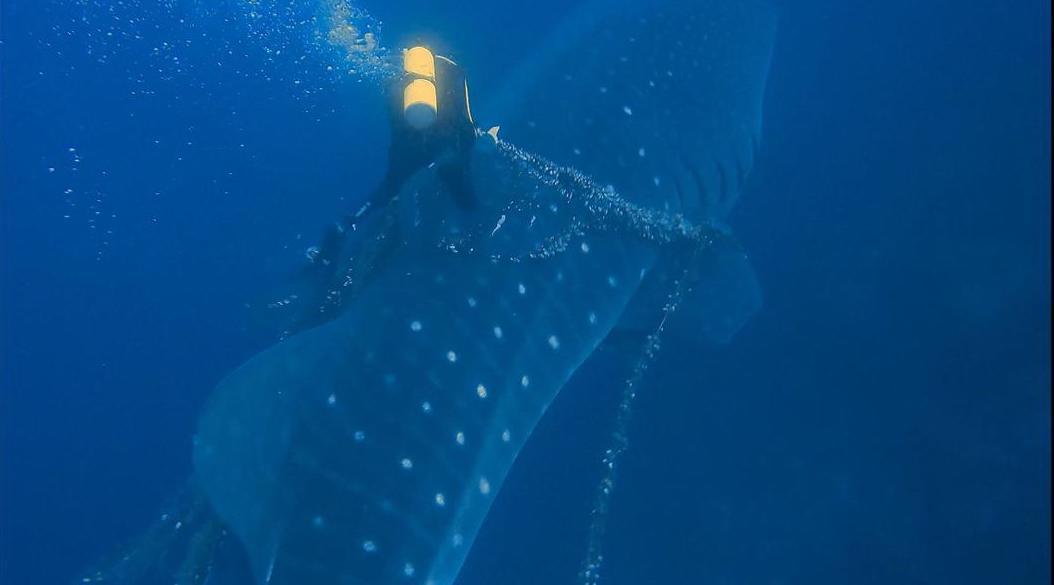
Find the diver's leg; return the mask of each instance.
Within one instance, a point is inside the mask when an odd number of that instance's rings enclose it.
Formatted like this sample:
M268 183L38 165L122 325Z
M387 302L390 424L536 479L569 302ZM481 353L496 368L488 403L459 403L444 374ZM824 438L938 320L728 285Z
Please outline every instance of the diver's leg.
M369 216L379 209L383 209L397 194L406 178L399 173L389 171L381 182L364 203L355 213L345 216L343 220L344 227L355 230L357 226L365 222Z
M456 205L463 210L472 210L476 203L476 199L469 172L469 156L459 153L453 160L440 164L437 170L439 176L449 191Z
M308 255L311 262L309 271L316 282L326 283L332 279L335 268L339 263L347 245L349 232L357 231L359 225L365 222L374 211L385 206L398 191L398 178L388 173L364 204L355 213L347 215L340 220L327 227L314 253Z
M344 225L353 230L377 210L385 208L391 200L396 197L406 181L418 170L428 163L427 153L421 147L397 136L393 136L393 141L389 151L388 169L380 184L375 188L366 201L356 212L345 217L343 221Z

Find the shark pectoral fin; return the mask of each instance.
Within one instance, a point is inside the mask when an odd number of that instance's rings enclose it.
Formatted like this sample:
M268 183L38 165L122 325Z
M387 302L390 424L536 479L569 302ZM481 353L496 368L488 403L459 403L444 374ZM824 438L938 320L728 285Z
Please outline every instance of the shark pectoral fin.
M643 279L640 287L609 337L609 342L619 336L635 336L642 338L653 331L663 318L662 307L668 303L678 280L685 280L681 284L681 298L677 310L672 313L664 326L667 334L686 342L701 339L710 344L723 344L729 342L732 338L762 306L762 291L755 272L747 256L732 236L721 237L707 248L695 252L686 271L684 249L662 257Z
M700 336L710 343L721 344L729 342L732 338L762 306L763 300L760 284L750 260L735 240L729 237L715 243L709 248L697 254L697 263L688 270L681 304L669 327L672 335Z

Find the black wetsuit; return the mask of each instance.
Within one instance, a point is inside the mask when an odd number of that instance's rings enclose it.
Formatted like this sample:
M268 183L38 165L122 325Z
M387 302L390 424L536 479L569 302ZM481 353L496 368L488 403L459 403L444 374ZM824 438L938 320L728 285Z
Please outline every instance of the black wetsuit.
M405 120L403 113L403 91L406 84L406 79L397 80L389 90L389 113L392 132L387 174L368 200L366 213L384 207L399 191L406 180L420 169L433 163L439 163L438 173L458 207L470 208L475 201L468 178L469 153L476 137L476 132L470 109L466 76L461 68L447 58L436 56L435 61L438 105L437 119L431 126L422 130L411 127Z
M471 115L466 75L454 61L436 55L435 62L438 107L436 120L429 128L415 129L405 121L403 109L403 92L410 78L404 75L391 84L388 91L389 115L391 134L387 173L365 203L356 213L346 216L325 233L313 261L324 266L332 266L343 248L347 230L354 230L370 216L386 207L402 188L405 182L421 169L434 163L438 164L437 173L456 206L462 209L469 209L474 205L475 199L469 175L470 152L476 137L476 129Z
M314 302L323 303L320 299L330 298L337 278L346 279L350 254L345 253L349 232L362 232L361 247L353 253L359 266L372 266L381 259L398 239L397 229L383 211L398 194L407 180L420 170L435 163L437 174L457 208L469 209L476 203L469 176L470 152L476 138L476 131L470 110L466 77L462 69L449 59L435 56L438 115L433 124L426 129L415 129L406 122L403 110L403 92L411 77L403 76L392 83L388 92L391 138L387 173L358 212L344 217L326 231L303 275L307 278L309 291L303 293ZM319 316L313 314L303 319L302 326L311 325ZM379 219L381 224L367 226L367 222ZM373 217L379 213L384 217Z

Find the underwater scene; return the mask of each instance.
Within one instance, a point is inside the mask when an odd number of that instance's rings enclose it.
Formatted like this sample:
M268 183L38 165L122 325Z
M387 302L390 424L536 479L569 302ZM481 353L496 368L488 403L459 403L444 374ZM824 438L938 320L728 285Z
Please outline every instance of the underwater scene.
M0 12L0 585L638 585L1049 584L1051 580L1051 54L1050 5L1039 0L845 2L832 0L2 0Z

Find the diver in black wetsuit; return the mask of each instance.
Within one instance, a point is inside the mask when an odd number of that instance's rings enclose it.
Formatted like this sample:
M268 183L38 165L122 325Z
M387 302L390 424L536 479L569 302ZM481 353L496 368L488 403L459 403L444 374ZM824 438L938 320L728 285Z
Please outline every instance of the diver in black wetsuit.
M477 135L470 108L466 74L456 63L442 56L433 56L425 49L418 47L408 51L407 55L425 56L430 65L423 70L413 68L410 57L406 59L405 74L391 84L388 94L391 137L386 175L359 210L331 227L326 233L315 254L310 255L312 262L327 267L334 264L343 248L348 230L354 230L376 211L382 210L396 197L406 181L422 168L435 164L438 175L458 208L471 209L476 203L468 173L470 152ZM424 103L412 104L408 86L418 80L425 80L434 87L434 95ZM412 106L425 110L425 119L413 115Z
M411 74L393 84L389 97L390 107L391 141L387 173L364 207L356 216L384 206L398 193L404 182L420 169L437 162L439 175L458 206L466 209L472 207L474 199L468 177L469 153L476 137L476 131L469 104L467 81L464 71L454 62L442 56L436 56L434 60L436 99L435 119L425 128L416 128L408 119L408 98L404 89Z
M383 263L383 259L400 241L397 223L385 210L415 173L434 164L437 175L457 209L471 210L476 201L469 175L470 154L478 134L471 114L466 76L462 69L450 59L435 55L420 46L404 52L404 73L389 86L388 95L391 138L387 173L360 209L330 226L317 246L307 252L309 263L300 275L303 287L298 295L307 311L296 318L291 330L303 329L318 323L329 315ZM348 250L349 234L357 232L353 250Z

